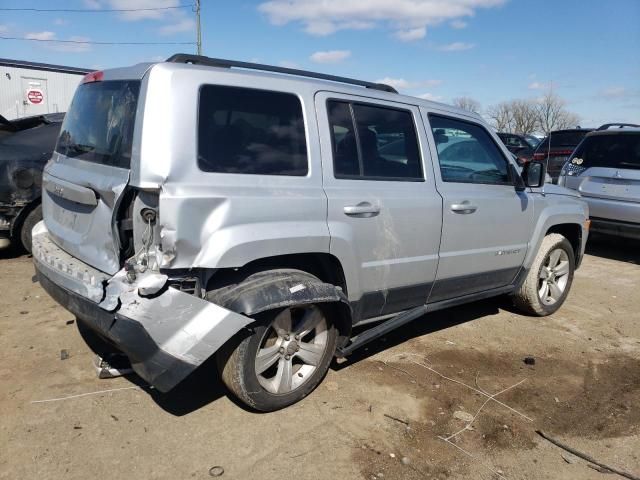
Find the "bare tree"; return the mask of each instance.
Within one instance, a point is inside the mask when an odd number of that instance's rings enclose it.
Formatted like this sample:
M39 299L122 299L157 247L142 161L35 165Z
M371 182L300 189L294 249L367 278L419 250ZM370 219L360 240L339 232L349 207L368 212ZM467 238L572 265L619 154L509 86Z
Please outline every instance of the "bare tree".
M516 133L525 135L534 133L537 129L538 123L536 104L534 102L527 100L514 100L509 102L512 113L512 131Z
M452 100L453 105L459 108L461 108L477 114L479 114L481 109L480 103L474 99L469 97L457 97Z
M486 111L486 115L494 128L499 132L513 132L513 112L510 105L510 102L503 102L496 105L489 106Z
M566 102L549 90L543 97L539 99L536 106L538 129L547 135L554 130L569 128L576 126L579 122L578 116L566 110L565 106Z

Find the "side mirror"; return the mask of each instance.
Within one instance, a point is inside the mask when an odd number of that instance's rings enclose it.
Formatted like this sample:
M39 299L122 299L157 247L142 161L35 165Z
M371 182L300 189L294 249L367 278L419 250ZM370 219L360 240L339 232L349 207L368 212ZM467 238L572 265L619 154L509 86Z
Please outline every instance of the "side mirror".
M525 164L522 171L522 178L526 186L526 187L535 188L542 187L545 182L545 167L544 163L537 161L530 161Z

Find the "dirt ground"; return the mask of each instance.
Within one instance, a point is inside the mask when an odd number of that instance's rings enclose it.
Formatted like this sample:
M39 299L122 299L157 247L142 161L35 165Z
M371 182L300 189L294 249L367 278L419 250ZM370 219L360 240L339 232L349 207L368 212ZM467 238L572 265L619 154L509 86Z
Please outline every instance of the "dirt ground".
M31 258L0 251L0 479L207 479L213 466L223 467L222 479L511 479L600 479L604 475L535 434L537 428L611 466L640 475L640 244L615 239L593 238L566 305L555 315L541 319L519 315L504 297L428 315L352 356L348 361L334 365L321 385L303 402L277 413L259 414L246 411L227 396L212 367L202 369L169 394L161 395L135 377L98 380L91 365L93 355L81 339L72 316L47 296L32 280ZM113 391L46 402L39 402L109 389ZM534 365L524 363L526 356L534 357ZM61 361L63 348L70 357Z

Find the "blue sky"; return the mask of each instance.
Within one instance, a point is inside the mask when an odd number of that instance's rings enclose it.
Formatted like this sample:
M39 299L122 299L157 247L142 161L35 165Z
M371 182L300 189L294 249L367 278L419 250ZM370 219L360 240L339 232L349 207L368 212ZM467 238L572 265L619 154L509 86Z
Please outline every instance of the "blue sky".
M579 115L583 126L596 126L607 121L640 121L640 0L418 0L297 0L241 1L202 0L203 51L205 55L285 65L371 80L387 80L406 93L448 102L459 96L471 96L484 107L506 100L539 97L549 86L567 102L567 108ZM165 42L190 42L195 40L194 16L190 8L149 12L105 13L21 12L0 11L0 36L99 41ZM109 46L0 40L0 57L103 69L145 61L157 61L177 52L195 52L194 45ZM0 0L0 8L85 9L143 8L189 4L192 0Z

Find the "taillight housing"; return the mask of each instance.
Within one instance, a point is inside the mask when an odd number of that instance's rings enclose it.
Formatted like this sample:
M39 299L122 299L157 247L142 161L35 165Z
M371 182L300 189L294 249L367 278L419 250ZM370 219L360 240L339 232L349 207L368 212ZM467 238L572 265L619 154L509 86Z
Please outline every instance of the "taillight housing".
M89 73L82 78L81 84L90 83L95 82L102 81L104 76L104 72L102 71L95 71Z

